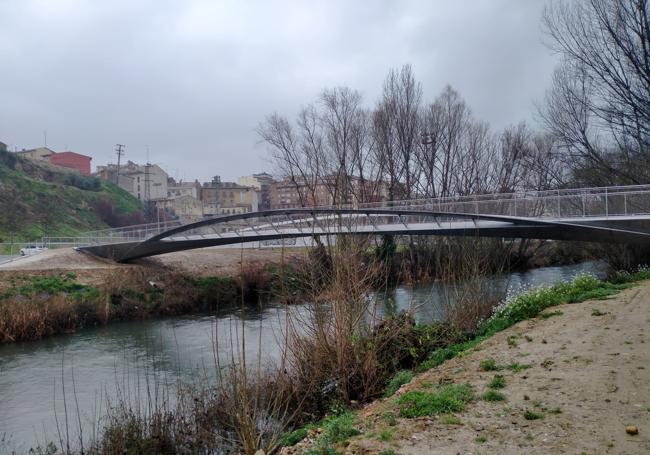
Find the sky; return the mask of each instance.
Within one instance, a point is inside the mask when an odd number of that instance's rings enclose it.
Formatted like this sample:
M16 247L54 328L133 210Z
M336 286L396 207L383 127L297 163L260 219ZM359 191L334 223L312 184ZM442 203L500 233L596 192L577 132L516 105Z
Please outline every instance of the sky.
M534 102L540 101L549 85L557 58L546 47L540 19L546 0L157 0L0 0L0 141L18 150L46 145L56 151L70 150L93 157L93 166L115 161L115 143L126 144L126 160L157 163L176 179L208 181L215 175L231 181L240 176L272 169L266 144L261 144L255 129L266 116L275 112L292 118L325 88L345 85L360 91L368 108L376 105L387 70L411 63L416 78L422 83L425 102L432 102L448 83L461 93L477 117L498 129L524 120L534 125Z

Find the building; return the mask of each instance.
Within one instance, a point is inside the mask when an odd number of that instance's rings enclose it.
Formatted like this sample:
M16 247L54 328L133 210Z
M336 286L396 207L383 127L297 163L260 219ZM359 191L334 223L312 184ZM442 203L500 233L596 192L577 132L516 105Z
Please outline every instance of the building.
M215 176L211 182L203 184L201 188L200 197L204 207L204 214L212 216L217 215L226 214L245 213L258 210L258 193L255 187L241 185L233 182L221 182L219 176Z
M48 162L53 165L70 169L80 172L83 175L91 175L91 163L92 157L69 151L58 153L46 147L39 147L32 149L24 149L15 153L18 155L31 160Z
M364 203L385 201L387 196L387 186L385 182L379 181L367 181L354 176L344 177L331 175L308 180L301 178L294 178L286 177L281 180L273 182L270 186L270 203L271 209L276 209L317 206L348 205L356 205Z
M204 217L203 202L189 195L179 195L153 201L158 208L174 214L183 222L192 222L201 220Z
M271 209L271 187L275 181L272 175L264 172L238 178L238 184L256 188L258 192L258 207L259 211Z
M46 147L39 147L32 149L23 149L20 151L16 152L17 155L33 160L48 161L49 156L56 153L50 149Z
M7 145L5 143L1 142L0 143L0 151L6 152L7 150Z
M168 196L168 176L166 172L157 165L151 164L139 165L129 160L125 165L120 166L119 171L119 179L118 181L117 165L113 164L97 167L97 175L101 178L116 183L141 201L147 201L161 199L166 199Z
M92 158L88 156L69 151L58 153L51 153L47 158L50 164L78 171L83 175L89 176L91 173L91 162Z
M193 182L185 182L181 181L177 182L173 178L169 177L168 180L168 197L185 196L189 196L197 200L201 200L200 199L201 184L196 180Z

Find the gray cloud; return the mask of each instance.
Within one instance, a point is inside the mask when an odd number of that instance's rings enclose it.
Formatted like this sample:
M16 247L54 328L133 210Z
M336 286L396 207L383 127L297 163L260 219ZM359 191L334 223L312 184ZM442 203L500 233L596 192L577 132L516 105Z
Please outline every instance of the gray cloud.
M43 145L43 130L47 131L48 145L58 151L65 148L94 156L94 165L111 161L115 142L127 144L127 158L144 162L148 148L151 161L164 165L173 176L205 180L218 173L228 179L267 168L265 148L258 144L254 128L268 114L276 111L291 116L325 87L348 85L361 91L368 106L374 105L387 70L409 62L423 85L426 99L431 101L448 82L463 94L477 116L497 127L532 119L533 101L540 98L549 84L555 59L543 45L540 18L545 0L426 0L355 2L343 0L318 1L124 0L0 0L0 140L18 148Z

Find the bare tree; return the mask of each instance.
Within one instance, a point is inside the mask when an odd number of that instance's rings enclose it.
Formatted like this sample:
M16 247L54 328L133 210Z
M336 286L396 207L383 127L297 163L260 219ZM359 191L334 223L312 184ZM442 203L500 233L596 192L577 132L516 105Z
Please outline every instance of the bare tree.
M551 47L563 55L564 62L556 74L543 116L550 130L563 142L569 153L580 156L586 164L617 181L639 183L648 179L647 165L650 161L650 31L647 0L556 0L544 12L544 26L551 39Z

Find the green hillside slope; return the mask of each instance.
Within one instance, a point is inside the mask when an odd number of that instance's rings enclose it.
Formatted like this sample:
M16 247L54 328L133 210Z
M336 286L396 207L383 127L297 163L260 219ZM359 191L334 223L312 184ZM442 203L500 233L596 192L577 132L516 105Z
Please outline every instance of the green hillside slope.
M141 202L122 189L111 183L56 168L45 163L37 163L8 152L0 152L0 242L14 240L32 240L45 236L71 236L84 231L141 223L143 219Z

